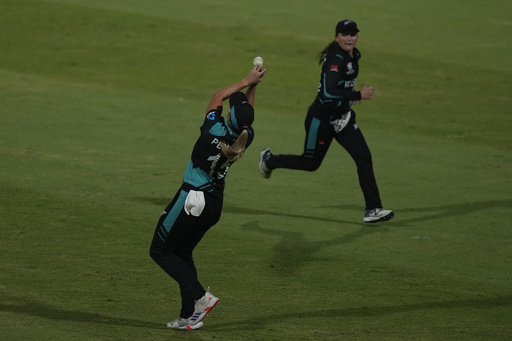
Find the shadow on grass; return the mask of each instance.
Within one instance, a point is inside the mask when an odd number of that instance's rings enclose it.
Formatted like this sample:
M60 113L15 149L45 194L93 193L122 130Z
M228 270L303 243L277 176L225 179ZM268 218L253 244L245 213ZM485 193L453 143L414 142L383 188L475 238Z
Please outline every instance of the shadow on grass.
M482 210L496 208L508 208L512 206L512 198L503 200L494 200L420 208L410 208L398 209L398 219L379 224L370 224L343 221L343 220L318 217L296 214L271 212L252 208L245 208L228 205L223 210L228 213L252 215L265 215L306 219L340 224L361 226L361 228L339 237L318 241L308 241L301 233L263 227L256 221L246 223L242 228L246 230L268 235L281 236L280 240L274 248L274 255L270 261L270 267L277 269L276 273L282 276L293 276L308 262L315 260L315 254L327 247L351 243L357 239L373 233L386 233L390 228L408 226L415 223L433 220L448 219L475 213ZM360 210L360 206L354 205L332 206L327 207L342 210ZM400 213L407 215L418 213L428 213L415 218L400 219Z
M466 202L458 204L451 204L426 207L404 208L393 208L395 213L395 217L393 220L384 223L385 225L396 226L408 226L414 223L443 219L452 218L471 214L488 209L502 208L509 209L512 205L512 199L503 199L501 200L492 200L472 202ZM335 205L333 206L326 206L326 208L345 210L360 210L360 206L350 205ZM417 214L419 216L412 218L403 218L402 213L408 215L413 215ZM375 225L380 226L384 225Z
M362 225L362 223L352 221L335 219L313 216L309 216L291 213L275 212L268 210L249 208L233 206L234 205L224 205L223 212L224 213L242 214L249 215L267 215L274 216L295 218L304 219L308 219L326 222L330 222L342 224ZM162 206L164 208L173 199L170 197L136 197L132 199L132 200L146 204Z
M315 259L315 254L327 247L350 243L357 239L373 233L388 233L389 228L409 226L416 223L434 220L448 219L470 214L487 209L500 208L508 208L512 206L512 198L503 200L492 200L476 202L415 208L399 208L394 211L399 215L390 221L378 224L366 224L362 222L349 221L301 214L278 212L253 208L248 208L231 205L224 205L223 213L239 214L256 216L260 215L284 217L299 219L304 219L344 225L361 226L357 230L336 238L318 241L308 241L301 233L263 227L259 223L254 221L246 223L242 228L248 231L256 232L267 235L281 236L278 243L274 248L274 256L270 261L270 267L276 269L278 274L282 276L293 276L300 270L303 265ZM341 215L343 211L352 210L362 210L359 205L337 205L335 206L322 206L322 208L338 209ZM165 205L163 198L136 198L140 201L155 204ZM421 214L417 217L403 219L402 216Z
M298 214L290 213L277 212L273 212L269 210L265 210L250 208L246 208L229 205L224 205L223 212L228 213L238 214L253 215L263 215L294 218L314 220L318 221L335 223L340 224L358 225L362 225L365 223L346 220L328 218L316 216ZM313 207L312 209L313 213L314 211Z
M167 197L142 197L142 196L130 198L134 201L150 205L164 206L163 207L163 209L172 201L173 197L171 195Z
M315 254L327 247L335 246L352 243L355 240L373 233L384 233L388 231L385 227L377 229L372 226L365 225L360 229L336 238L329 238L325 240L315 241L306 240L302 234L297 232L280 230L261 227L259 223L253 221L243 225L242 229L253 232L257 232L266 235L273 235L281 237L279 241L273 249L275 254L270 261L270 267L275 268L278 275L283 276L293 276L308 262L315 260Z
M507 209L512 207L512 199L503 199L501 200L492 200L472 202L466 202L458 204L451 204L427 207L405 208L392 208L395 213L395 218L391 221L369 226L377 227L388 226L407 226L414 223L442 219L457 217L471 214L488 209L501 208ZM229 213L253 215L266 215L314 220L319 221L353 225L366 225L362 222L358 222L314 216L270 211L250 208L246 208L226 205L223 212ZM340 210L340 215L345 210L354 210L361 211L361 205L333 205L331 206L322 206L318 208L327 208ZM419 216L412 218L403 218L402 213L408 215L419 214ZM313 213L315 208L312 208Z
M5 312L9 313L20 314L49 319L73 322L126 326L126 327L145 328L164 329L166 325L147 321L118 317L108 316L97 313L92 313L81 311L61 309L50 305L32 301L25 299L9 297L10 298L4 298L0 304L0 312ZM6 303L6 301L16 301L13 303Z
M331 309L311 311L301 311L291 312L287 310L281 313L267 314L259 316L252 316L248 319L244 320L237 320L226 323L221 323L208 326L208 329L213 331L235 329L258 330L258 329L270 327L275 324L290 322L293 320L303 320L303 323L307 323L311 324L313 319L318 319L321 326L321 320L343 317L349 317L366 318L382 316L388 316L392 314L400 314L420 311L450 309L465 309L469 310L480 309L485 309L485 310L502 307L512 307L512 296L491 298L485 297L474 299L429 302L399 305L375 306L371 307L349 308Z
M370 225L380 227L385 225L398 226L406 226L418 222L449 218L472 214L479 211L496 208L504 208L509 209L512 205L512 199L504 199L500 200L492 200L472 202L465 202L458 204L450 204L426 207L404 208L392 208L396 215L393 220L377 225ZM225 205L223 211L225 213L252 215L265 215L315 220L318 221L352 225L365 225L362 221L358 222L346 220L321 217L317 216L300 214L279 212L274 212L270 210L241 207L230 205ZM133 199L139 202L156 205L165 206L169 203L172 198L156 197L138 197ZM352 210L362 211L361 205L333 205L318 207L325 209L335 209L340 210L340 216L344 210ZM402 218L401 213L408 214L421 214L413 218ZM315 212L314 207L311 212Z

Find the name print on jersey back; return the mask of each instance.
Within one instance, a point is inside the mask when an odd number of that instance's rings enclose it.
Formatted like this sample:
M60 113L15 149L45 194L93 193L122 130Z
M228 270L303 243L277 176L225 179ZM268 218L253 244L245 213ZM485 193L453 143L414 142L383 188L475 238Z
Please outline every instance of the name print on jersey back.
M185 175L184 181L198 188L223 187L228 170L232 163L226 156L222 154L220 144L223 142L229 144L233 143L236 138L229 129L225 120L221 115L221 111L215 110L208 112L202 125L200 128L201 134L193 149L190 162ZM254 135L251 130L247 146L251 143Z
M213 138L210 144L214 144L219 151L216 155L209 156L207 160L211 162L210 170L209 175L212 176L216 176L217 179L220 180L224 179L226 177L228 169L231 164L225 156L224 158L220 151L221 149L220 145L221 141L217 138ZM220 159L222 163L217 168L217 163L218 165Z

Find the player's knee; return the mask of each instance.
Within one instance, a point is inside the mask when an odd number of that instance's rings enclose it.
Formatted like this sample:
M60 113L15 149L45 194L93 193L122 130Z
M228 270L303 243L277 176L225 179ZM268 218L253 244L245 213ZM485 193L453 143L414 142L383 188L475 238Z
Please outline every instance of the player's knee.
M366 154L361 154L359 155L354 159L357 165L360 166L368 165L372 165L372 158L370 153L364 153Z
M304 158L304 163L303 161L304 169L305 170L311 172L316 171L320 166L322 162L321 160L317 160L312 158Z
M149 254L151 258L155 261L157 261L157 258L158 260L160 254L158 250L152 246L151 246L149 250Z
M156 262L158 263L159 259L164 258L162 244L161 244L154 241L153 242L150 247L149 252L150 257Z

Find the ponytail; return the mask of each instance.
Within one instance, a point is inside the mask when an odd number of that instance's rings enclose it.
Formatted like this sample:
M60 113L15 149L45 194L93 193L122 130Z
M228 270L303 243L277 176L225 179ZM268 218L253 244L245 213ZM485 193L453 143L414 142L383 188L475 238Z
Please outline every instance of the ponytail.
M241 158L243 156L248 138L248 130L244 129L239 136L232 145L228 145L227 143L223 142L220 143L221 151L223 155L227 157L229 161L234 162Z
M317 59L319 63L319 65L322 65L323 62L326 57L331 50L336 46L337 43L334 39L333 41L317 54Z

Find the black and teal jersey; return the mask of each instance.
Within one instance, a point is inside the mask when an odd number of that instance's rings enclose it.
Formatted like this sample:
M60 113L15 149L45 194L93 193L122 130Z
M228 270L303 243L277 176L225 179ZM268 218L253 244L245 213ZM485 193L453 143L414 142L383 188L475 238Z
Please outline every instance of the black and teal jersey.
M360 52L355 48L353 49L353 59L348 52L337 45L327 54L322 65L322 69L317 96L313 104L317 118L328 120L332 120L338 118L351 109L351 100L361 100L360 92L354 90L354 86L358 75L359 69L358 61L361 56Z
M221 152L220 143L224 142L231 146L239 135L231 130L226 121L221 115L223 110L213 110L207 113L203 124L200 129L200 136L196 142L193 149L190 161L187 167L183 181L197 189L204 191L210 191L216 189L223 189L225 184L225 179L228 170L233 162L229 161ZM250 127L246 148L252 143L254 136L254 131Z

